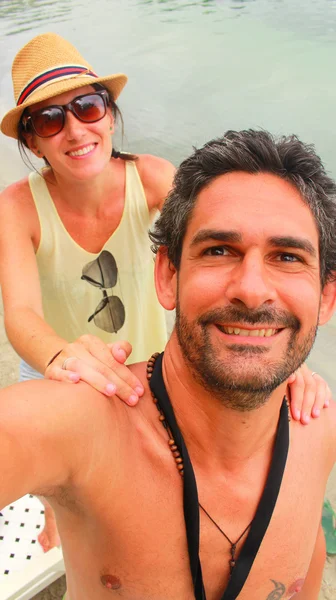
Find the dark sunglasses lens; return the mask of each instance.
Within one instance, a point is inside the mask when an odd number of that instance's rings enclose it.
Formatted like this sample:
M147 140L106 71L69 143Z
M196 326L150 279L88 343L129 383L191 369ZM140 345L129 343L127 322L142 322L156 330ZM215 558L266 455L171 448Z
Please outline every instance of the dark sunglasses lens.
M123 325L125 321L125 311L122 301L116 296L112 296L103 299L98 305L93 318L95 324L98 328L111 333L117 333Z
M96 259L85 265L82 271L82 279L86 280L91 284L101 288L111 288L115 286L117 282L118 270L116 262L112 254L108 251L104 250Z
M49 137L53 136L57 134L62 130L64 123L64 113L62 109L57 107L49 107L51 108L46 108L31 115L34 131L41 137Z
M90 95L86 95L78 98L74 100L72 104L73 110L75 114L81 121L86 122L93 122L97 121L101 119L105 116L106 112L106 105L104 100L102 96L98 94L94 94Z

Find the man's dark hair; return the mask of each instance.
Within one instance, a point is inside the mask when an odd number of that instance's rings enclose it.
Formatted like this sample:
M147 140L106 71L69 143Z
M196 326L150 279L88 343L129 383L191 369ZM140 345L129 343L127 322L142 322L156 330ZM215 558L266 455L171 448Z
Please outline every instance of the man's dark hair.
M207 143L182 162L175 176L173 187L165 203L160 217L150 235L154 252L161 246L166 246L168 255L175 268L179 268L184 238L199 192L218 176L228 173L240 171L253 174L260 173L268 173L273 174L293 184L309 207L315 219L319 234L319 246L321 281L322 285L336 278L336 184L327 174L320 159L312 145L306 145L295 136L281 137L277 139L266 131L249 129L241 131L228 130L223 136Z

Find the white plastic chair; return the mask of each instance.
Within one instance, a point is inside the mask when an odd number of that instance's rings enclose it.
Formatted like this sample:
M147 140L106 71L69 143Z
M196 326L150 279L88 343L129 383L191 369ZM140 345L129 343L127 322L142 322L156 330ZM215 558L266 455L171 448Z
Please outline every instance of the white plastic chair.
M0 600L29 600L61 576L64 572L64 564L61 548L55 548L44 554L37 540L38 533L42 530L44 522L44 511L43 506L36 497L29 495L22 498L1 511L0 522Z

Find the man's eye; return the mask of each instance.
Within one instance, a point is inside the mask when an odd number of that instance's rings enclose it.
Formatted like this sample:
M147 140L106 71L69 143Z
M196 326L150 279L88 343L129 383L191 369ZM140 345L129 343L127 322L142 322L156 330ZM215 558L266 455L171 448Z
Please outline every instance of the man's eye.
M289 253L282 253L277 256L277 260L281 262L293 263L298 262L302 262L302 259L296 255Z
M205 250L204 254L208 256L223 256L228 254L228 249L222 246L217 246L219 247L212 247Z

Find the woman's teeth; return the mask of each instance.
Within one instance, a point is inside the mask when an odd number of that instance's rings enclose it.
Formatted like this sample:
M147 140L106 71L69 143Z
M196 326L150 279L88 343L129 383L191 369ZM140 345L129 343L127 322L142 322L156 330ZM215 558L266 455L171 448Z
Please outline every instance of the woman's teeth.
M70 156L81 156L86 154L90 152L94 149L95 145L93 144L91 144L89 145L76 151L68 152L69 157Z
M262 337L269 337L273 335L277 332L277 329L262 329L250 330L233 327L221 327L222 331L228 334L233 334L239 336Z

